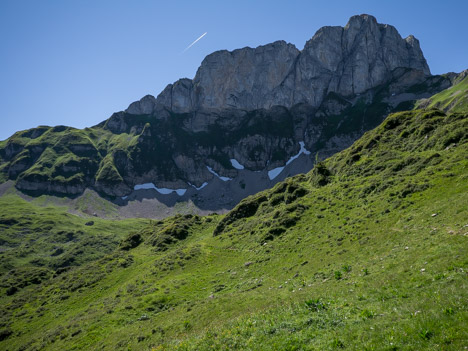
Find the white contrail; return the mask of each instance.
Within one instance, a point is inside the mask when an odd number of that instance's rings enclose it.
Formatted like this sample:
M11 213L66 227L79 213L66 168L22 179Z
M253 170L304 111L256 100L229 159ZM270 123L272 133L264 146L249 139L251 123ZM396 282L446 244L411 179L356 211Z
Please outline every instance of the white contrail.
M203 34L192 43L186 48L184 49L182 53L186 52L189 48L190 48L201 39L208 33L206 32Z

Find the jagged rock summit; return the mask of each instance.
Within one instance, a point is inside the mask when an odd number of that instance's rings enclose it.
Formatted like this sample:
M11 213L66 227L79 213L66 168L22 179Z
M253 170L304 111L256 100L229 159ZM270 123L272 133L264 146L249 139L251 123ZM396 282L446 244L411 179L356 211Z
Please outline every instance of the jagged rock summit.
M411 35L403 39L395 28L390 25L377 23L375 17L368 15L352 16L345 27L322 27L306 44L301 52L294 45L281 41L254 48L247 47L230 52L225 50L214 52L204 59L193 80L183 79L168 85L156 99L149 95L130 105L126 112L133 114L147 114L165 110L182 113L204 110L235 109L252 110L280 105L289 108L302 102L318 108L326 95L333 92L346 97L362 93L391 79L393 70L402 67L421 71L425 75L430 75L430 71L419 45L419 41Z
M124 206L151 196L171 207L178 201L192 201L198 208L217 211L231 208L246 196L272 186L288 176L309 171L313 166L317 155L324 158L349 146L366 131L377 126L390 112L411 109L417 100L427 98L451 86L458 79L456 74L432 76L417 40L412 36L403 39L393 26L378 23L371 15L352 16L345 27L322 27L299 51L294 45L281 41L258 47L212 53L205 58L193 79L185 78L167 86L156 98L148 95L94 127L82 130L66 127L41 127L17 133L7 140L0 143L0 181L13 180L17 189L33 194L49 193L75 197L90 188Z

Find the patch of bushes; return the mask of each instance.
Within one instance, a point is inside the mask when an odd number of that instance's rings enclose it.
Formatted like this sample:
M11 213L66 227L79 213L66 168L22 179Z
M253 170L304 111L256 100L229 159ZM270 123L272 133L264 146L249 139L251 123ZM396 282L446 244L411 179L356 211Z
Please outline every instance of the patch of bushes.
M200 216L188 215L183 216L179 215L174 217L169 220L162 222L158 222L143 231L149 236L147 240L147 244L152 246L159 251L165 251L171 245L179 241L186 239L189 234L190 229L193 225L201 223Z
M139 233L132 233L127 236L127 237L123 239L119 246L120 249L126 251L138 247L143 241L142 235Z
M308 194L308 190L301 185L300 185L298 177L294 177L286 180L280 183L272 189L272 192L270 197L269 202L271 206L276 206L282 203L289 204L295 201L299 198L301 198Z
M213 235L216 236L222 233L227 225L231 224L241 219L247 218L251 217L255 215L260 205L268 200L265 195L261 194L260 196L249 197L243 200L221 220L218 224L214 230Z
M398 194L400 198L404 198L414 193L421 192L429 188L429 184L425 183L421 184L408 183L410 184L406 184L403 189L400 190L399 194Z
M2 341L6 339L13 334L13 332L10 328L0 329L0 341Z
M7 288L6 295L13 295L19 290L27 286L35 284L39 284L44 281L48 279L52 276L52 272L46 268L36 267L20 267L12 270L3 276L3 280L0 285L2 287Z
M154 247L158 249L163 251L167 249L171 245L180 240L184 239L188 236L188 232L189 226L183 223L179 223L175 224L171 224L162 230L154 234L148 239L148 243Z
M327 305L320 299L311 299L305 301L305 304L308 309L312 311L317 312L328 309L327 308Z
M267 233L264 237L262 241L270 241L279 236L285 232L286 232L286 228L278 226L275 227L271 228L270 228Z
M386 118L386 120L382 123L382 127L386 130L391 130L401 125L411 117L411 113L406 112L402 112L400 113L396 113Z
M321 187L327 185L331 180L331 173L329 169L327 167L324 162L318 162L314 167L310 173L310 181L313 186L317 187Z

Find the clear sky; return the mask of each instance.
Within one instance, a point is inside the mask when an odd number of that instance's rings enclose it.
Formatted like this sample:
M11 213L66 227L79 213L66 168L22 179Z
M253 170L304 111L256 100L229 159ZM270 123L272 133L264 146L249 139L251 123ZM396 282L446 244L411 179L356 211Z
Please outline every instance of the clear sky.
M42 125L68 125L81 128L94 125L147 94L158 95L166 85L184 77L193 78L200 63L207 54L220 49L231 50L247 46L254 47L278 40L291 42L301 49L320 27L327 25L345 25L352 15L366 13L376 16L379 22L394 25L403 37L413 34L419 39L424 53L433 74L468 69L468 0L394 0L390 1L364 0L327 1L311 0L271 0L201 1L59 0L0 0L0 140L5 139L16 131ZM209 32L188 50L183 50L205 32Z

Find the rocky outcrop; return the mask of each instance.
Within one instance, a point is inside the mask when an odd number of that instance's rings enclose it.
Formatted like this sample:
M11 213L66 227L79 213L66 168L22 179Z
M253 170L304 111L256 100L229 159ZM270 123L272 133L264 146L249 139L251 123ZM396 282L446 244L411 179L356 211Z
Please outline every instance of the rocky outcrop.
M131 114L151 114L155 109L156 103L156 99L151 95L146 95L146 96L142 98L142 99L131 104L126 111L127 112Z
M235 109L252 110L281 105L289 108L297 104L305 103L318 108L325 97L332 92L347 97L363 93L388 81L395 69L402 67L419 71L426 76L430 75L430 71L419 45L419 41L411 35L404 40L393 26L378 23L374 17L369 15L352 16L346 27L322 27L306 44L301 52L294 45L279 41L255 48L244 48L230 52L225 50L208 55L203 61L193 80L183 79L167 86L157 98L146 96L141 100L130 105L126 112L133 114L145 114L154 113L166 109L178 114L204 110Z

